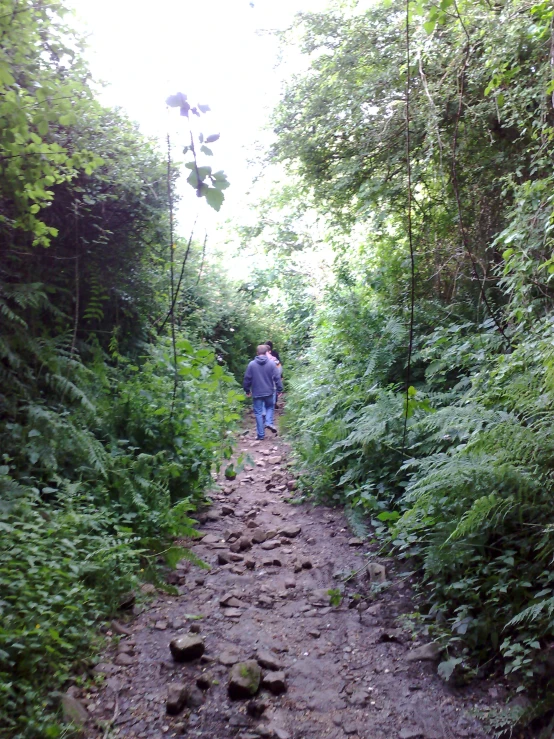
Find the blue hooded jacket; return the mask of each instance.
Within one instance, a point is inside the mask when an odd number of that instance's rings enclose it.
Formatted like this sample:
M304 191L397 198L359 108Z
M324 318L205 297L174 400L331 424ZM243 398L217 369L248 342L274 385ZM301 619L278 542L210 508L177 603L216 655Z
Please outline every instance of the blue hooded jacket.
M274 362L265 355L258 355L254 360L249 363L244 377L243 386L246 393L251 391L254 398L259 397L264 397L273 395L275 386L278 392L282 392L283 387L279 370Z

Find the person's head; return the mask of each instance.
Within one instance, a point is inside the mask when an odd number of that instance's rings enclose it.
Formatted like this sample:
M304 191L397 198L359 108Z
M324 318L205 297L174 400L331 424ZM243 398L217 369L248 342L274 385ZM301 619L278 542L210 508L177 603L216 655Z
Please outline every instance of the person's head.
M262 344L257 347L257 356L266 355L268 350L268 346L264 344Z
M273 343L270 341L266 341L265 343L270 351L273 349Z

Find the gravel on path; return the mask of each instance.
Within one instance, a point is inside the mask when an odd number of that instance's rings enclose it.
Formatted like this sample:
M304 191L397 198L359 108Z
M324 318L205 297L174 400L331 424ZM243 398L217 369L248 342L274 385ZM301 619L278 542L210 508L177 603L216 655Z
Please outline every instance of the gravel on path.
M250 429L240 440L238 453L246 452L252 460L232 483L220 476L212 507L200 516L203 539L191 543L194 554L211 566L208 571L183 560L169 579L178 589L178 597L146 586L153 599L126 625L111 624L118 634L95 671L106 675L102 688L81 692L76 687L68 694L89 712L83 735L140 739L184 736L211 739L274 737L281 739L450 739L488 736L469 710L488 701L484 686L452 689L435 674L440 651L411 629L402 628L402 615L414 610L410 581L395 570L394 562L369 557L370 545L352 535L341 510L294 502L295 482L287 464L288 445L274 436L258 442ZM348 573L356 573L338 607L328 591L336 591ZM369 602L358 597L373 593Z

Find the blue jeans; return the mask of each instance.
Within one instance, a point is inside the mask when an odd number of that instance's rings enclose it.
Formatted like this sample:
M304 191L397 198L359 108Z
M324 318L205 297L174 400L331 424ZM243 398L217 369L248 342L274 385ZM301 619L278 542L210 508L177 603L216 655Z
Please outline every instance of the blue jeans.
M263 439L265 435L265 430L262 416L265 414L266 418L265 425L273 425L274 405L273 395L268 396L258 397L253 397L253 406L256 423L257 438Z

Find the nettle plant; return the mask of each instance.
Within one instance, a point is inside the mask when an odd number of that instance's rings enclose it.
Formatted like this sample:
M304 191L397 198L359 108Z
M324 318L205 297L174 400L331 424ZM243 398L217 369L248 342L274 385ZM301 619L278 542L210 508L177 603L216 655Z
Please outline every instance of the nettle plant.
M179 92L165 99L168 106L174 108L179 108L181 116L185 117L189 123L189 143L183 147L183 154L192 156L192 161L186 162L185 167L191 170L187 181L195 190L198 198L204 197L206 201L214 210L219 211L224 200L224 191L230 184L223 170L213 172L211 166L199 164L198 155L202 154L207 157L213 156L213 151L206 145L216 142L220 137L219 133L204 136L203 132L194 133L191 121L191 115L199 118L211 110L209 106L200 104L193 106L188 102L187 95Z

